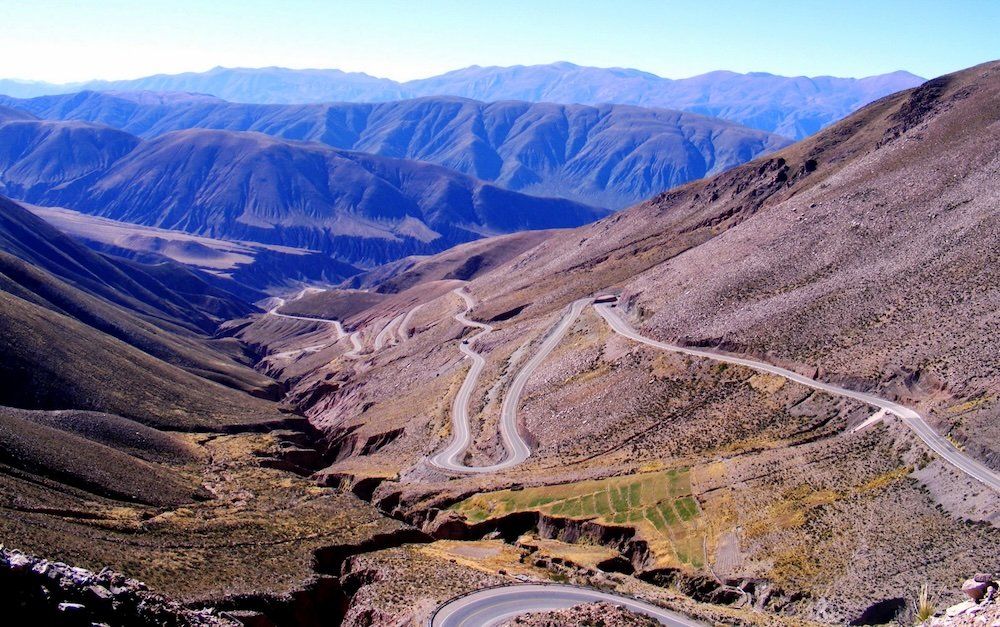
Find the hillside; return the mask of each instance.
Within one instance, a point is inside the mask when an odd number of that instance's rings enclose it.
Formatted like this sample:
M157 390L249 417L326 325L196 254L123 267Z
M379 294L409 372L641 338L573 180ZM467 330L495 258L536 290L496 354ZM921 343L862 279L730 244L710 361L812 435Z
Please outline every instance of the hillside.
M789 143L787 139L697 114L619 105L586 106L506 101L489 103L450 97L432 97L378 104L347 103L274 106L231 103L176 94L172 99L161 94L87 92L25 100L0 100L47 119L101 123L151 139L173 131L196 128L260 132L281 138L322 142L333 147L410 160L428 161L509 189L542 196L557 196L617 210L671 187L724 170Z
M76 288L125 308L142 317L185 327L193 331L212 332L220 321L251 313L255 307L240 300L230 293L211 285L177 264L167 264L160 266L132 266L95 253L15 203L0 196L0 251L8 253L71 284Z
M259 134L201 130L182 131L146 141L110 128L76 122L11 121L0 121L0 135L17 137L3 157L0 186L15 198L42 205L61 206L117 220L211 237L288 246L318 251L352 265L371 266L414 254L434 253L463 242L512 231L577 226L609 213L605 210L560 199L542 198L520 194L426 163L334 150L320 144L284 141Z
M684 186L592 224L554 234L465 283L463 297L432 271L426 284L373 275L368 286L391 294L344 316L343 324L364 347L352 353L347 340L324 344L275 335L274 320L244 326L239 333L266 348L272 333L283 360L276 372L291 373L291 398L328 437L338 459L323 473L442 539L492 541L497 535L565 577L602 577L585 566L617 556L619 570L646 582L684 590L699 600L763 609L762 620L785 618L826 623L910 618L906 613L924 580L949 603L967 573L997 570L1000 495L931 449L913 423L858 400L853 391L865 391L919 412L965 456L998 469L997 374L995 223L1000 64L992 62L877 101L810 139L712 178ZM529 457L486 473L453 470L434 457L460 435L456 406L468 414L469 448L453 459L460 466L491 466L513 454L515 437L524 439ZM650 341L708 348L708 356L682 354L623 335L602 312L612 312ZM803 374L805 381L715 359L720 354L755 358ZM399 267L399 278L416 267L461 266L461 256L442 256ZM598 310L576 300L610 292L619 295L616 306ZM336 299L309 296L313 316ZM813 389L816 379L852 394ZM514 396L514 418L504 407Z
M0 110L0 193L21 199L26 199L58 189L67 194L74 193L117 160L134 149L140 142L139 138L111 128L79 122L57 122L27 119L13 115L5 115Z
M359 274L359 269L312 250L201 237L179 231L149 227L92 216L67 209L26 205L31 212L93 250L138 261L147 265L147 272L152 266L168 270L180 264L201 271L199 278L252 302L265 298L264 289L286 289L303 281L334 285L344 278Z
M91 252L10 200L0 198L0 437L0 532L4 543L99 571L109 564L135 574L184 601L235 596L237 608L264 607L284 625L294 612L291 593L308 596L320 576L314 568L315 552L391 538L401 527L351 496L320 487L299 476L323 454L308 447L315 436L304 419L275 402L283 386L248 367L252 348L234 339L213 336L219 319L259 310L203 281L200 275L167 262L149 266ZM49 561L28 575L19 557L2 565L3 598L17 624L26 615L65 625L66 611L88 614L98 609L132 625L137 613L108 601L123 579L116 575L106 588L93 585L95 575L63 567L73 577L58 584L60 598L86 604L67 609L36 584L24 584L23 577L53 572ZM311 606L328 617L344 610L319 594ZM165 619L146 604L143 615L158 623ZM85 586L84 599L70 588Z
M297 104L323 102L383 102L419 97L456 96L491 102L509 100L593 105L611 103L680 110L720 117L754 128L798 139L811 134L875 99L918 84L924 80L904 71L864 78L806 77L785 77L760 72L745 74L718 71L694 77L672 80L634 69L585 67L564 62L545 65L498 67L472 66L436 76L403 83L335 70L292 70L281 68L215 68L207 72L154 76L124 81L79 83L60 86L0 80L0 93L15 97L27 97L92 90L97 91L159 91L210 94L229 101L264 104Z
M847 377L870 389L890 389L937 407L944 427L997 465L996 434L989 425L993 378L985 357L989 352L993 294L979 287L994 285L992 206L995 190L996 154L992 145L998 123L988 106L998 90L994 66L988 64L875 103L821 134L769 158L661 196L603 222L546 243L533 252L533 273L521 268L495 309L529 294L543 294L542 303L568 300L595 286L620 286L630 303L649 312L643 328L659 337L724 346L823 370L830 377ZM959 416L945 409L950 399L980 399ZM586 239L585 246L569 247L567 243Z

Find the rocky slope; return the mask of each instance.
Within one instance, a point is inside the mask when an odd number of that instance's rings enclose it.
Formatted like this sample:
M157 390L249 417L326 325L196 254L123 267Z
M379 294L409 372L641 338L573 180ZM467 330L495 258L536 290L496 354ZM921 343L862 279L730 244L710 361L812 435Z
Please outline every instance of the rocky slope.
M55 626L89 624L149 625L168 624L180 627L236 627L240 622L222 617L212 608L198 611L192 610L151 591L145 584L106 568L99 573L57 562L52 562L14 550L0 549L0 579L7 619L17 624L42 623Z
M180 98L159 102L145 94L87 92L26 100L0 100L47 119L102 123L150 139L173 131L196 128L260 132L287 139L317 141L336 148L434 163L508 189L543 196L555 196L618 210L668 188L721 171L789 143L787 139L714 118L677 111L618 105L581 106L508 101L488 103L451 97L433 97L377 104L346 103L284 106L240 104L212 100Z
M934 616L919 623L923 627L1000 627L1000 576L987 573L979 573L963 582L962 590L966 597L962 602L937 611ZM933 604L933 599L928 596L928 604Z
M303 477L323 463L325 451L305 419L275 402L283 386L248 367L252 348L231 338L218 338L199 294L225 300L240 315L256 309L187 275L178 280L169 267L153 267L95 254L59 233L16 204L0 198L0 380L0 536L6 545L45 559L4 551L0 564L1 594L8 616L65 626L104 621L114 624L230 624L206 612L182 608L103 568L126 572L185 604L208 600L284 625L314 625L323 617L341 616L346 595L337 578L342 561L353 553L423 540L425 536L385 517L350 494L319 486Z
M841 623L910 606L918 580L947 591L969 571L996 568L1000 496L943 463L905 425L892 417L871 425L872 408L739 367L658 351L615 335L593 310L585 310L527 385L517 420L534 453L525 464L496 475L449 477L422 462L449 439L451 403L467 372L458 348L471 331L453 317L464 305L447 287L417 283L342 320L367 346L358 360L346 339L291 359L292 397L324 431L338 458L325 474L442 538L516 537L533 530L553 540L603 543L619 552L636 576L708 599L804 620ZM938 428L983 462L996 465L994 402L1000 386L993 373L994 220L999 67L989 63L878 101L815 137L760 160L668 193L588 226L555 234L465 285L479 302L469 317L494 325L494 332L474 346L487 359L471 402L473 445L466 463L485 465L503 457L497 413L513 377L573 300L610 290L621 295L618 308L645 336L748 354L827 380L897 399L930 415ZM375 351L373 339L418 305L404 337ZM265 348L269 331L254 323L244 328Z
M502 627L561 627L574 625L595 627L599 625L607 627L654 627L660 623L653 619L630 612L622 608L606 603L598 603L589 605L582 605L570 609L520 616L504 623Z
M997 464L992 397L997 381L990 360L995 296L992 257L997 234L991 226L996 194L996 119L990 104L1000 88L995 64L986 64L878 102L819 135L768 158L664 195L604 221L546 242L529 253L531 259L497 270L496 276L517 276L502 284L484 277L484 296L497 301L484 315L527 302L540 309L551 310L595 288L618 286L638 324L649 335L760 355L881 391L927 405L942 427L988 462Z

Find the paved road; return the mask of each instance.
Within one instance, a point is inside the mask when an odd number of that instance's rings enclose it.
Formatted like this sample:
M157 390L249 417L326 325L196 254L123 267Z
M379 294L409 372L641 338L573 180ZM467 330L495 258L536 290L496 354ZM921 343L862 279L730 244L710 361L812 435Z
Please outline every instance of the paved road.
M654 605L633 599L589 589L553 584L523 584L497 588L484 589L455 599L440 607L430 622L430 627L488 627L498 625L518 615L533 612L541 612L567 608L584 603L606 602L625 607L632 611L649 616L670 627L703 627L704 624Z
M449 446L430 459L431 464L443 469L461 472L491 472L496 468L469 469L462 464L460 458L471 443L471 436L468 413L471 397L481 372L485 365L485 359L471 348L474 341L488 334L493 330L491 326L468 319L467 315L475 305L474 299L460 287L452 291L462 298L466 307L465 311L455 315L454 319L466 326L481 329L479 333L463 341L460 345L460 351L472 360L472 365L452 405L452 440ZM514 435L519 439L519 434Z
M390 342L394 342L396 336L395 331L396 325L402 322L406 315L405 313L397 316L391 319L376 336L374 346L375 352L379 351L383 348Z
M935 431L918 412L902 405L873 395L844 388L822 382L789 370L758 361L663 343L644 337L634 330L619 314L617 309L606 304L594 305L598 313L604 318L614 331L635 341L664 350L706 358L726 363L743 366L783 377L804 385L838 396L852 398L879 408L897 416L912 430L936 453L954 467L995 490L1000 492L1000 475L962 452Z
M403 319L398 329L398 334L401 342L406 342L410 337L410 330L413 316L423 307L423 304L419 304L409 310Z
M336 320L281 313L276 311L286 304L286 300L277 296L274 300L276 304L271 309L267 311L267 314L278 317L297 320L301 320L317 322L333 325L336 330L338 339L345 337L346 333L341 323Z
M364 346L361 340L361 333L356 331L350 335L350 339L352 346L352 350L345 353L343 356L349 359L360 359L362 355L361 354L364 350Z
M401 314L390 320L375 338L374 351L380 350L390 343L394 343L397 335L400 341L405 341L410 337L406 330L413 316L423 305L418 305L406 313ZM334 326L338 340L348 336L340 321L323 318L281 313L277 310L287 303L286 299L276 296L273 300L275 304L267 311L268 315L289 319L324 323ZM360 332L355 332L350 335L352 349L343 355L346 359L360 359L365 348L362 341ZM322 349L326 345L309 347L295 351L288 351L272 357L287 356L301 352L315 352ZM296 300L307 292L316 288L306 288L291 300ZM470 321L465 321L473 325L479 325Z
M469 473L486 473L499 471L523 463L530 455L530 449L517 430L517 410L521 395L532 373L553 350L591 299L582 299L574 302L569 311L549 334L531 359L515 376L501 406L500 429L507 455L503 461L493 465L472 467L463 465L462 458L471 443L468 408L480 374L486 361L470 347L474 341L493 331L492 326L467 319L467 315L476 303L469 294L459 287L453 291L464 299L466 306L465 312L456 315L455 319L467 326L481 329L481 332L460 345L460 350L474 361L452 405L452 441L445 449L430 459L431 463L440 468L454 472Z

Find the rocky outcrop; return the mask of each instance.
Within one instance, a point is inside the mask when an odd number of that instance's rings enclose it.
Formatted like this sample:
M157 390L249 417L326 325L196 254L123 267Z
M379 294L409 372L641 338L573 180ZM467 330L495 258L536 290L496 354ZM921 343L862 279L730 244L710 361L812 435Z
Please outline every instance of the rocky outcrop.
M1000 573L980 573L965 581L961 589L969 599L937 612L935 616L925 621L920 625L930 627L1000 627Z
M55 626L88 626L94 624L111 624L125 627L142 625L236 627L242 623L220 615L214 608L191 609L149 590L145 584L106 568L99 573L57 562L53 562L0 546L0 598L5 624L33 624Z
M572 625L603 625L607 627L651 627L661 624L650 617L634 613L622 607L609 603L583 604L572 608L542 613L532 614L517 617L505 623L503 627L562 627Z

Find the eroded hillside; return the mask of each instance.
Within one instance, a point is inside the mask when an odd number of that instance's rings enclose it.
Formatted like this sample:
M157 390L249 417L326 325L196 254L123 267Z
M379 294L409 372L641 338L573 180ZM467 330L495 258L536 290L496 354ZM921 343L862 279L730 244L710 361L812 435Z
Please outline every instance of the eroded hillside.
M908 421L837 390L868 392L921 413L966 456L996 470L994 341L996 209L999 66L987 64L878 101L815 137L761 160L665 194L589 226L558 233L469 281L408 282L360 311L326 313L343 324L345 333L305 346L288 328L325 323L268 315L237 332L274 356L268 367L292 383L291 397L324 433L337 460L322 473L327 482L351 489L438 538L465 540L499 536L560 573L580 581L609 580L599 563L651 583L678 586L697 598L767 612L768 618L843 622L860 617L871 606L904 612L920 580L947 592L964 573L997 568L999 493L940 458ZM469 397L472 445L463 463L482 467L507 455L501 409L519 372L556 329L566 332L530 378L517 404L516 428L532 450L525 463L488 475L446 472L426 461L453 437L453 403L470 370L459 348L469 347L486 359ZM611 292L618 295L615 314L646 338L750 357L790 369L833 388L825 391L779 375L641 344L613 330L597 309L587 306L563 328L571 302ZM456 316L468 306L453 289L463 289L476 304L467 317L493 329L482 337ZM613 550L599 557L581 550L580 541ZM315 299L309 315L325 314Z

